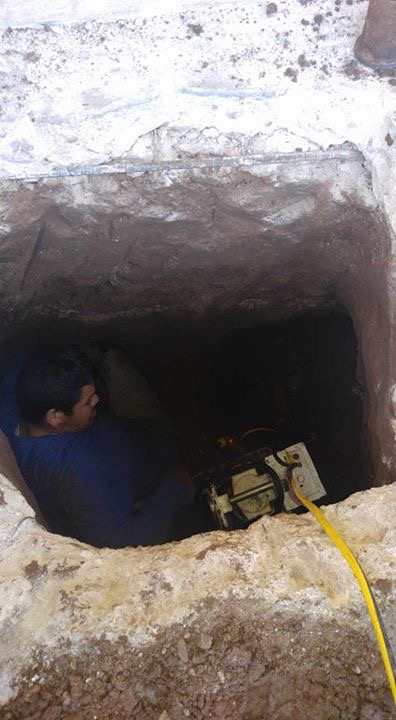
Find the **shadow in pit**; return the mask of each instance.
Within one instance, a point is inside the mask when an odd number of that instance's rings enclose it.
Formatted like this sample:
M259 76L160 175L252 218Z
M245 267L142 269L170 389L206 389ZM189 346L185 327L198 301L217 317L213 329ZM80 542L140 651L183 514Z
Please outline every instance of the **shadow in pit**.
M237 436L251 428L264 427L272 430L257 433L256 441L277 450L296 442L305 442L327 492L327 502L340 501L352 493L370 487L370 470L367 453L362 446L364 389L357 377L357 344L350 316L340 313L325 315L306 315L269 326L235 330L225 337L218 355L214 388L214 405L218 414L223 416L225 425L223 429Z

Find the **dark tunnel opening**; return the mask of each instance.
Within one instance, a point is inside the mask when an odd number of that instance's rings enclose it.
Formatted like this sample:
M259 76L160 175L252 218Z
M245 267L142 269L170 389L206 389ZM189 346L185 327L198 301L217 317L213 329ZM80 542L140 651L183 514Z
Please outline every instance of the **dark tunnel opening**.
M84 328L60 323L52 334L49 323L29 323L29 329L22 327L3 343L3 366L14 351L27 350L42 342L79 342L87 340L105 347L116 346L123 348L155 390L166 413L175 427L183 462L202 490L202 477L208 469L221 466L260 448L279 451L296 443L305 443L327 494L320 503L336 502L371 485L370 462L364 423L364 385L357 371L358 350L352 320L345 312L326 309L292 317L271 323L248 326L244 323L214 333L204 329L194 332L168 326L146 340L138 339L128 325ZM224 437L234 443L224 445ZM167 336L167 343L160 341L163 335ZM210 521L205 529L213 529Z

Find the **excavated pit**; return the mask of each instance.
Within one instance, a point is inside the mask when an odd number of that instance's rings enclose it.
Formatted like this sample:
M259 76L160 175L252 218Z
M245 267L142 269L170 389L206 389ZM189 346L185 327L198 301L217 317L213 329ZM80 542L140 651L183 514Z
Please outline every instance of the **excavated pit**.
M354 60L353 49L365 23L368 0L201 2L190 0L77 3L3 0L0 147L0 344L2 363L14 349L49 340L100 340L124 347L151 381L177 427L193 470L206 458L196 449L221 433L238 433L258 422L305 436L329 495L322 510L357 556L371 585L392 646L396 646L395 520L396 416L395 270L396 184L395 71L374 71ZM6 720L256 720L392 720L394 707L372 627L358 586L346 562L309 513L267 515L243 530L210 532L152 548L98 549L46 531L18 489L18 470L0 434L0 717ZM369 1L384 17L395 2Z
M374 201L361 157L351 146L307 157L297 153L239 166L191 167L184 165L161 172L43 179L33 183L6 183L3 194L9 231L1 247L3 281L0 296L0 312L3 323L3 360L12 350L47 341L98 341L123 347L151 382L189 449L199 446L203 434L213 440L225 430L239 434L249 426L264 424L287 432L319 435L319 453L328 459L342 453L350 435L350 459L333 474L331 500L343 499L349 492L389 481L394 457L389 398L392 371L388 361L391 345L388 281L391 238L387 222ZM275 394L283 395L283 407L274 408Z
M0 251L3 273L0 301L3 356L43 341L104 342L123 347L151 382L177 429L192 470L200 469L202 436L213 438L225 432L238 433L259 422L281 430L286 437L300 433L312 439L310 448L332 503L360 490L390 483L394 466L391 393L393 384L389 275L391 235L386 218L374 199L361 156L350 146L308 156L299 153L218 167L185 164L162 170L9 182L2 188L8 226ZM105 717L176 720L181 717L247 719L264 718L267 705L282 718L321 718L354 717L358 707L379 707L380 718L390 718L389 694L358 592L344 567L307 516L263 518L246 531L208 533L159 548L99 550L54 535L24 521L30 511L16 509L8 526L14 542L13 567L20 565L5 641L5 668L1 696L7 720ZM345 508L328 508L329 516L355 518L350 538L355 549L368 546L366 562L373 568L379 513L387 529L392 498L384 487L346 500ZM387 566L378 570L378 594L392 631L389 538L384 530L380 537ZM335 707L327 690L328 674L348 677L348 684L337 679L339 696ZM8 484L4 490L5 506L18 507ZM17 658L14 651L21 617L24 628ZM293 678L293 693L286 690L283 677ZM309 674L313 684L300 682Z

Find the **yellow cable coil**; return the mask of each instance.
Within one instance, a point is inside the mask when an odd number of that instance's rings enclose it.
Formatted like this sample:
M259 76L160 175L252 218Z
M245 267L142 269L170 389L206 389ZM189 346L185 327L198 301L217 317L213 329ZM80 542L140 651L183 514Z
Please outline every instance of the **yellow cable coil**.
M349 564L359 584L367 606L373 627L375 632L392 693L395 706L396 704L396 684L394 670L392 666L392 654L390 649L388 649L385 633L377 610L375 601L368 583L363 571L359 563L349 548L340 536L336 530L326 518L320 509L309 500L302 495L294 479L291 479L292 490L300 502L312 513L323 529L342 554Z

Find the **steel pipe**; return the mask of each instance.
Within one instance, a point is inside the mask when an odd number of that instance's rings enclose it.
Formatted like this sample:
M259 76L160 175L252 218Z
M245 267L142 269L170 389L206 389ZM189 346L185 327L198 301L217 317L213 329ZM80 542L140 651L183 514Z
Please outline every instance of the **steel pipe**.
M355 45L354 52L356 59L362 63L377 70L384 69L396 69L396 0L370 0L364 27L363 31L357 40Z

